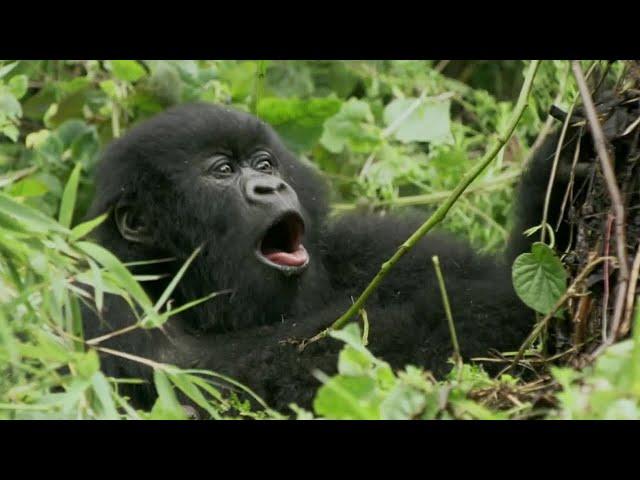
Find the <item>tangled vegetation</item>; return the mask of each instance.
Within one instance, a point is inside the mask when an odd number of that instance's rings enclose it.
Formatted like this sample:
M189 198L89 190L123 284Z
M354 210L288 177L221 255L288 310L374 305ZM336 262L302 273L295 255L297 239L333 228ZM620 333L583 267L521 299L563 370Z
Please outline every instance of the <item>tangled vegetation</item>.
M640 208L637 161L639 72L636 62L574 62L546 61L535 64L525 61L171 61L0 61L0 419L187 419L189 415L175 393L184 394L215 418L448 419L560 418L565 419L640 418L640 310L634 310L640 255L638 251ZM254 113L272 125L294 152L320 169L332 182L332 205L335 213L351 209L417 209L427 219L453 192L515 118L515 129L489 164L453 204L440 226L467 239L480 251L498 252L506 243L514 186L529 155L551 129L563 126L548 111L570 112L582 102L578 71L585 71L592 92L605 87L627 92L624 119L616 132L605 131L606 141L628 142L625 173L618 176L630 201L626 239L631 266L625 280L624 315L610 314L622 329L609 336L606 320L614 285L605 280L606 292L585 307L579 299L590 298L588 274L605 270L600 279L616 269L616 233L611 214L606 245L595 245L589 215L577 215L584 232L576 249L559 258L553 250L553 225L532 230L542 240L514 263L514 286L524 302L540 313L540 321L519 352L499 352L468 365L453 360L450 374L443 381L412 365L398 372L366 350L367 324L351 323L328 334L344 342L335 377L314 371L321 384L311 413L292 405L291 412L274 412L266 405L257 411L235 397L220 394L220 382L236 383L213 372L186 370L100 347L100 339L84 338L79 305L88 294L77 286L78 281L94 286L97 306L106 292L121 295L145 312L136 328L158 328L169 316L190 305L164 309L170 290L154 305L139 283L150 279L134 275L108 251L84 238L105 218L84 218L93 193L93 173L102 147L137 122L175 104L196 101L223 103ZM118 384L140 380L107 377L101 373L98 352L123 356L152 368L159 398L151 411L135 410L119 392ZM595 213L615 212L616 202L609 201L606 182L597 183L589 202ZM513 117L525 73L535 74L522 116ZM495 379L484 373L483 362L505 363L505 371ZM568 324L591 317L570 332L572 340L559 341ZM620 111L619 102L609 108L608 118ZM591 126L585 113L580 119L586 131ZM518 376L509 367L516 367L527 374ZM542 271L542 281L529 274Z

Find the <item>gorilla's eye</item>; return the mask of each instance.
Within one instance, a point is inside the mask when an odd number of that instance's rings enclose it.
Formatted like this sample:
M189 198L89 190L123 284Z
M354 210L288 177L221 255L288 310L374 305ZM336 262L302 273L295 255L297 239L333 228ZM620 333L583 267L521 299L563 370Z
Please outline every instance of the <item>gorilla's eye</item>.
M207 172L215 176L221 177L225 177L231 175L234 171L232 163L227 159L221 156L217 161L213 162L211 166L208 168Z
M273 166L270 160L264 157L262 157L255 162L254 169L256 170L269 173L273 170Z

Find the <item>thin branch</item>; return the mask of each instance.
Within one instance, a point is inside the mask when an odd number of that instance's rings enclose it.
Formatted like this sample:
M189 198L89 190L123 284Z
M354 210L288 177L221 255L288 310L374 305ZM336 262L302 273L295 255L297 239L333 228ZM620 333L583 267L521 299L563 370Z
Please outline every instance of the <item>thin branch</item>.
M564 148L564 141L573 112L577 102L578 96L576 95L572 102L564 120L559 139L557 144L552 168L548 182L544 203L543 211L542 224L543 226L547 224L548 213L551 195L555 181L557 170L562 149ZM593 62L586 75L586 79L591 75L594 70L597 63ZM546 233L546 229L542 228L540 241L544 243ZM578 137L578 145L580 142L580 137Z
M449 329L454 352L454 360L456 363L462 361L462 358L456 332L446 288L441 270L438 255L432 257L432 259L436 273L437 279L441 294Z
M626 300L626 307L624 320L620 327L620 334L625 335L631 329L631 317L633 310L634 297L640 272L640 244L639 244L630 273L630 277Z
M629 266L627 258L625 223L626 218L624 205L621 193L617 183L613 163L608 151L607 142L600 123L580 65L578 61L572 61L572 67L582 100L589 125L598 155L604 177L615 215L616 243L619 267L618 282L618 289L611 329L611 340L617 339L618 331L623 314L629 276Z
M369 202L366 204L372 207L380 207L389 206L400 207L420 205L427 205L439 202L448 198L453 194L454 190L447 190L424 194L403 196L390 200L384 200ZM516 181L522 173L518 170L505 173L496 177L492 180L486 181L470 187L461 194L465 196L473 193L484 192L499 189ZM331 206L336 211L341 212L354 209L359 205L355 204L337 203Z
M480 161L463 178L447 199L427 220L424 224L420 227L403 243L389 260L382 264L381 268L376 275L353 305L338 319L328 328L319 333L307 342L302 342L299 348L304 349L305 345L328 335L329 330L338 329L345 325L355 314L361 310L369 297L376 289L392 268L406 253L412 249L421 238L443 220L456 201L473 181L478 177L497 155L507 142L513 133L528 103L528 98L532 88L533 80L541 61L535 60L529 65L522 88L511 119L504 132L499 134L494 144Z

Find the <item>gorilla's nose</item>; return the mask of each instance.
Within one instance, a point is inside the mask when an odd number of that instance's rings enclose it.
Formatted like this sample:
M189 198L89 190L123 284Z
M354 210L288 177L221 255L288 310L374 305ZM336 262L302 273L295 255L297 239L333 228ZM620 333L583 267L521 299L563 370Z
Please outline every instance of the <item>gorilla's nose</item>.
M259 203L272 202L274 194L281 193L287 193L290 189L286 182L276 177L268 176L258 176L247 179L245 183L245 194L248 200L252 202Z

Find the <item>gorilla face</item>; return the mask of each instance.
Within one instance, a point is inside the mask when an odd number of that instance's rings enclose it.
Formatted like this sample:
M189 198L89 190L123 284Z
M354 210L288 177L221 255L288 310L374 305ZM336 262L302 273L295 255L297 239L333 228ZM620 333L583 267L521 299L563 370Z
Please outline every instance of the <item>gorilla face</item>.
M228 298L205 303L195 308L191 315L194 325L203 328L216 327L233 328L258 318L260 322L274 321L293 308L307 269L314 264L319 226L324 215L324 186L313 171L288 152L270 127L248 114L210 105L197 104L175 108L135 128L125 137L113 143L105 154L98 177L98 198L107 199L93 206L91 214L96 215L113 208L113 217L99 233L99 239L125 261L174 256L181 264L198 246L203 248L178 288L179 302L187 302L219 290L231 289L233 293Z

